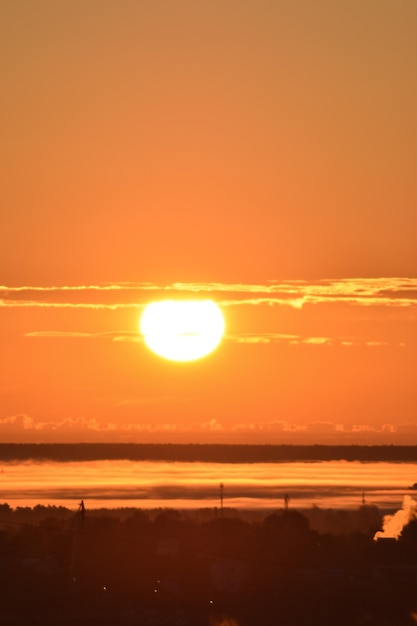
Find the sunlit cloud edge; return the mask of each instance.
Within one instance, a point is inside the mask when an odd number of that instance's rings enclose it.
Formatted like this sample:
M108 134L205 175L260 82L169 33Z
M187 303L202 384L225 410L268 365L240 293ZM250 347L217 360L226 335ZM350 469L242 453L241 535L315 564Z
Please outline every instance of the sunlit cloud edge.
M51 440L56 441L112 441L116 442L165 441L173 441L172 437L185 441L198 441L200 437L203 442L217 441L249 441L309 443L325 442L341 444L371 440L375 443L380 439L410 445L413 439L417 440L417 424L412 423L394 424L390 423L370 424L363 423L349 424L329 421L305 423L293 423L283 420L276 420L228 425L214 418L207 421L183 424L179 423L160 423L113 421L103 422L95 418L81 417L67 417L57 421L35 418L27 414L17 414L0 418L0 433L3 442L18 440L22 442L29 441L45 442Z

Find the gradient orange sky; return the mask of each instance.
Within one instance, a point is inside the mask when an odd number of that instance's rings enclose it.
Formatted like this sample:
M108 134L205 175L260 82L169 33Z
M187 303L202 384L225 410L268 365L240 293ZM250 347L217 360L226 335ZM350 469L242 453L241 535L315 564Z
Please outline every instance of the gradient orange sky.
M1 99L0 192L2 242L0 248L0 441L123 441L301 443L417 443L417 174L417 3L413 0L338 0L226 0L209 2L192 0L2 0L0 8ZM175 365L151 354L138 336L138 320L145 304L160 297L212 297L224 311L228 333L217 352L198 362Z

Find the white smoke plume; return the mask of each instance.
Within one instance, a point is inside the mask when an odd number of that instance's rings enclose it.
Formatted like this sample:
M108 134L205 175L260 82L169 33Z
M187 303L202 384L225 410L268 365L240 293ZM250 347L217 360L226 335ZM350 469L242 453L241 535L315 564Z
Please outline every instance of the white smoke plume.
M409 496L405 496L403 502L402 508L397 511L392 515L388 515L384 516L383 525L383 529L374 535L374 540L389 538L398 539L401 534L404 527L412 520L417 518L417 501Z

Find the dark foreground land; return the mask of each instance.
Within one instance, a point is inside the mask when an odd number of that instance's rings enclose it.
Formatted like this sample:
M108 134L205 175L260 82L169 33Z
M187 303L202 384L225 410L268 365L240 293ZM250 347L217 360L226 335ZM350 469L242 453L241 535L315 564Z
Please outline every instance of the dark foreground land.
M77 513L58 507L13 510L4 503L0 508L0 624L4 626L38 625L87 626L103 625L178 626L399 626L417 624L417 521L409 523L398 540L373 540L374 532L380 529L382 520L377 508L364 506L353 513L322 511L313 528L307 516L291 508L275 511L256 521L233 510L182 512L170 509L87 512L81 505Z
M289 462L296 461L329 461L338 460L372 462L417 462L417 446L371 445L282 445L224 444L128 444L101 443L57 444L30 444L0 443L0 461L6 462L10 461L43 460L67 462L72 461L114 460L151 461L169 461L227 463Z

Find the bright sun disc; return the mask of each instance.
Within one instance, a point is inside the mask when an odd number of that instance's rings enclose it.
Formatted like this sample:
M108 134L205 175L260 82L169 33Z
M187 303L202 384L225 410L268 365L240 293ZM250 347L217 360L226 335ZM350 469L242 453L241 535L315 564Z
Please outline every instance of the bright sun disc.
M225 326L223 316L218 306L212 300L196 301L181 301L167 300L149 304L145 309L140 319L140 330L148 347L158 355L173 361L192 361L205 356L212 352L219 344L223 335Z

